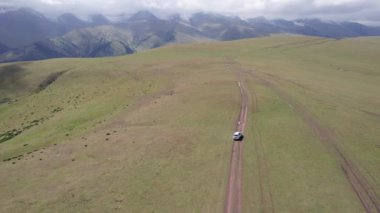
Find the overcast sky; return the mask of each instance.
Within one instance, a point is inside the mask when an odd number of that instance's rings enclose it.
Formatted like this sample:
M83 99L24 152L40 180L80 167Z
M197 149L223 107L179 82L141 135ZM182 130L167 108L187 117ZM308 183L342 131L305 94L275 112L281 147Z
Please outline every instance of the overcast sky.
M289 19L302 18L310 18L315 17L329 20L346 21L356 21L368 24L375 24L380 25L380 0L0 0L0 5L5 6L30 7L45 14L52 15L65 12L71 12L81 16L96 13L102 13L106 15L110 15L124 13L130 14L143 9L159 12L178 12L185 15L199 11L220 13L230 15L236 15L245 18L264 16L270 18L285 18Z

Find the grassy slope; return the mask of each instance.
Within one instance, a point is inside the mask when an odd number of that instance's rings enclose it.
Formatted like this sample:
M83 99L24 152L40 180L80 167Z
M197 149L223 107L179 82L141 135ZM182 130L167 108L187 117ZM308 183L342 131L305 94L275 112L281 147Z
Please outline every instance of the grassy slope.
M23 153L24 157L1 163L1 205L4 211L24 211L31 208L36 211L46 211L70 209L74 211L107 211L115 209L144 212L158 211L173 212L185 209L196 211L221 211L223 206L224 190L228 163L230 130L238 110L238 97L233 98L237 90L233 73L226 70L221 59L211 57L206 59L197 56L198 49L186 48L181 51L169 48L126 57L79 60L81 64L75 64L78 60L64 59L36 62L26 65L25 69L33 73L46 72L45 77L59 70L71 69L54 83L42 92L28 96L24 94L17 102L1 106L2 131L18 127L22 122L41 117L47 118L43 123L24 132L12 140L0 144L0 155L3 160ZM25 75L29 85L36 85L44 79ZM50 113L57 107L64 108L60 112ZM39 149L29 154L25 153Z
M263 180L264 186L264 195L269 193L267 189L271 188L273 202L265 205L281 211L343 212L356 212L363 211L359 203L348 184L340 167L333 155L326 152L329 148L323 145L303 119L301 114L293 109L286 97L281 97L276 90L280 89L302 104L315 119L332 134L341 148L373 186L375 191L379 194L379 146L378 139L380 98L378 93L380 78L379 74L380 63L376 58L380 50L373 45L379 44L379 38L364 38L338 41L315 38L275 38L279 42L275 44L269 39L262 39L259 45L268 45L263 49L252 47L252 51L244 53L239 60L250 73L256 73L265 72L260 77L274 82L276 89L262 83L256 77L252 77L251 91L257 94L257 101L259 112L254 115L256 126L252 126L253 137L261 139L267 162L268 171L263 178L271 180ZM260 201L258 197L252 197L251 190L246 190L247 202L251 204L251 208L261 208L256 204ZM261 178L254 172L255 168L251 166L252 176L246 171L246 182ZM252 190L259 188L259 185L251 184ZM251 146L251 152L258 147Z
M251 104L244 156L244 208L246 212L274 209L281 212L355 212L362 211L360 204L351 189L336 161L288 102L272 88L261 81L258 77L272 81L276 88L284 91L306 107L319 122L333 131L342 147L379 193L379 132L379 85L379 38L364 38L339 41L307 37L276 37L232 42L172 46L130 56L95 59L61 59L19 64L20 74L0 88L1 98L8 97L19 101L0 105L0 132L20 127L36 119L45 118L40 124L29 129L13 139L0 144L0 159L6 159L23 154L22 158L0 163L0 205L4 211L22 212L28 210L47 212L54 210L101 212L113 210L136 212L222 212L230 151L230 132L239 109L239 99L235 76L225 65L226 59L234 61L233 68L243 71L251 94ZM68 70L45 90L31 93L50 73ZM21 85L17 91L8 85ZM253 112L254 99L259 110ZM64 110L53 112L58 106Z

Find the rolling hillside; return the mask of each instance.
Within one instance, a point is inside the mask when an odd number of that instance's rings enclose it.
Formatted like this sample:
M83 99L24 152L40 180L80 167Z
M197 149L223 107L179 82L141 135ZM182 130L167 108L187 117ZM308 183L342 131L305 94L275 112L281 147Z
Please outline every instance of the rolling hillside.
M135 212L222 212L224 206L229 162L231 154L231 135L239 112L240 100L237 73L243 79L248 91L249 101L243 156L243 212L364 212L379 207L380 181L379 137L380 101L379 92L380 72L380 37L364 37L342 40L299 36L277 36L226 42L198 43L187 45L173 45L127 56L87 59L58 59L30 62L0 64L0 133L0 212L100 211ZM365 187L355 186L357 180ZM374 200L367 200L369 194ZM355 174L355 180L349 174Z

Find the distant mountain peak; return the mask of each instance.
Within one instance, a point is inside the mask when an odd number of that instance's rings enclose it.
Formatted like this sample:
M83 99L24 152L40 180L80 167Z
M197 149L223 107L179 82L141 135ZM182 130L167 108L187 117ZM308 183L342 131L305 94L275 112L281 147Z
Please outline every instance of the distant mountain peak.
M106 25L110 24L110 22L104 15L100 14L94 14L90 16L89 19L90 22L96 25Z
M190 17L195 18L205 18L219 20L235 20L241 21L241 18L237 16L226 16L221 14L215 13L203 12L199 12L194 14Z
M212 23L221 25L225 26L240 25L248 24L239 17L235 16L227 16L219 14L199 12L192 15L189 20L193 25L198 27L203 25L204 24L208 25L206 24Z
M295 21L299 23L311 23L309 24L314 23L324 23L325 21L320 20L322 19L316 18L306 18L302 19L296 19Z
M21 13L27 13L34 16L42 18L45 18L45 16L41 13L31 8L27 7L22 7L17 10L14 10Z
M131 16L128 20L129 21L136 21L153 20L158 20L158 18L150 12L146 10L141 10L143 11L140 11Z
M66 23L69 22L67 23L78 22L83 22L83 21L73 14L71 13L65 13L61 15L56 19L60 22Z
M45 18L45 16L41 13L31 8L27 7L12 7L0 6L0 14L12 14L16 15L23 16L27 15L36 17L41 18Z
M78 17L71 13L66 13L64 14L63 14L57 18L58 22L60 25L62 32L66 32L70 31L74 29L78 29L89 26L89 23L87 23L84 21L78 18Z
M257 17L256 17L248 19L248 22L255 24L256 23L262 23L269 24L272 22L263 16L259 16Z
M264 21L268 21L268 19L264 16L258 16L250 19L251 20Z

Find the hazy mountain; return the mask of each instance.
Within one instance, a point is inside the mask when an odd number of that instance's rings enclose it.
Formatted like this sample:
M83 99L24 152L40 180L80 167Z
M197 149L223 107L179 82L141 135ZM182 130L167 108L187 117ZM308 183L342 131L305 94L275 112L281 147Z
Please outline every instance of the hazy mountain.
M8 45L0 48L0 62L23 60L32 60L59 57L94 57L126 54L146 49L155 48L170 43L185 43L212 40L232 40L272 35L273 34L285 33L337 38L380 35L380 27L370 27L357 23L324 21L317 19L300 19L292 21L281 19L269 20L264 17L260 17L244 20L238 17L229 17L217 14L203 13L193 14L187 21L178 15L174 15L165 20L160 19L148 11L140 11L127 18L123 18L117 22L112 22L100 14L90 16L88 21L84 21L72 14L68 13L62 15L53 21L30 9L24 9L6 11L0 14L0 43Z
M348 22L339 22L325 21L318 19L300 19L292 21L284 20L285 19L268 20L262 17L251 19L247 21L260 32L265 34L286 33L300 34L305 35L325 37L334 38L355 37L362 36L371 36L380 35L380 28L373 27L369 27L358 23Z
M0 54L5 52L9 50L9 47L5 45L0 43Z
M137 49L144 49L155 48L163 45L170 42L174 41L175 35L174 26L168 21L159 19L148 11L141 11L131 16L128 20L127 19L124 23L120 23L118 26L129 31L133 34L133 42Z
M242 20L238 17L229 17L217 14L199 13L195 13L197 14L192 15L189 20L192 26L193 26L200 30L205 36L222 40L230 40L239 38L254 37L252 36L245 36L245 33L252 35L254 35L253 31L247 22ZM238 36L235 36L234 32L238 34Z
M82 25L86 26L87 24L79 20L71 14L66 14L58 19L62 26L69 26L65 29L74 28L79 28L81 29L74 30L62 36L57 37L41 41L22 47L12 50L0 55L0 62L24 60L32 60L61 57L95 57L128 54L132 53L136 51L158 47L168 43L175 42L184 43L210 39L206 38L195 28L181 18L169 20L161 20L148 11L141 11L130 17L129 19L119 23L111 24L100 27L93 27L81 28ZM93 16L91 22L96 25L106 22L105 17Z
M107 25L111 24L110 20L103 15L101 14L94 14L89 17L89 20L91 24L96 26L103 25Z
M211 40L200 32L196 27L192 26L190 22L183 19L179 16L172 16L167 20L163 20L158 18L149 11L141 11L127 18L115 25L126 30L130 32L133 36L133 44L136 50L140 50L154 48L170 43L184 43L200 41L207 40Z
M63 36L43 41L40 41L28 46L9 51L0 55L0 61L36 60L42 59L62 57L96 57L120 55L133 53L134 51L130 44L131 40L131 35L127 32L112 26L99 26L101 27L87 28L71 31Z
M30 44L34 42L55 36L59 35L59 27L52 21L48 19L41 14L33 10L26 8L22 8L17 10L12 10L0 13L0 42L6 44L10 47L19 47L25 45Z
M187 20L182 19L179 15L174 15L168 19L169 23L172 27L175 33L174 36L174 42L179 43L184 43L195 42L200 41L215 40L214 38L210 38L206 36L198 29L194 26Z
M143 11L140 11L135 14L134 14L130 17L129 17L127 21L130 23L137 22L154 21L159 21L159 19L154 15L150 12L145 10L141 10Z
M16 48L31 44L39 41L63 35L68 32L75 29L79 29L91 26L107 25L110 24L106 17L99 15L94 15L90 17L90 22L87 22L80 19L73 14L69 13L63 14L56 19L58 20L52 20L47 18L42 14L30 8L22 8L18 9L3 10L0 14L0 43L3 43L12 48Z
M263 35L266 36L275 33L279 33L286 32L284 29L283 31L281 25L283 24L285 25L289 24L293 24L294 23L289 21L289 23L285 20L272 20L274 21L269 20L264 17L255 17L257 18L248 19L247 22L258 31ZM274 24L277 22L278 22L278 24Z
M63 14L57 18L58 23L57 23L62 33L68 32L74 29L79 29L83 28L88 27L91 25L81 20L73 14L69 13L64 13L66 14Z

